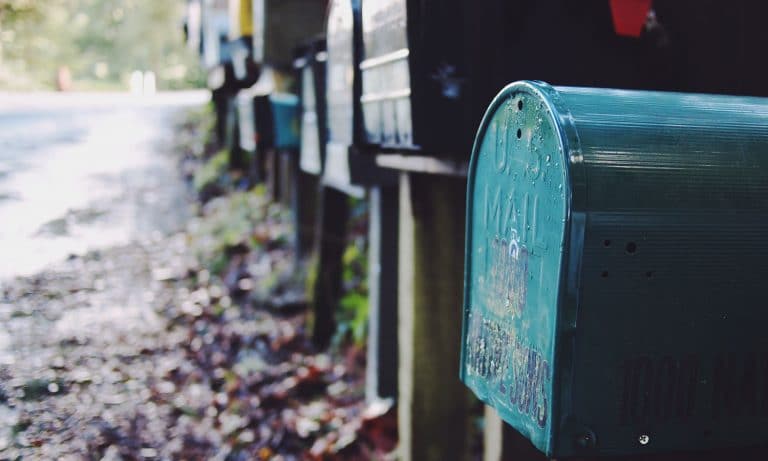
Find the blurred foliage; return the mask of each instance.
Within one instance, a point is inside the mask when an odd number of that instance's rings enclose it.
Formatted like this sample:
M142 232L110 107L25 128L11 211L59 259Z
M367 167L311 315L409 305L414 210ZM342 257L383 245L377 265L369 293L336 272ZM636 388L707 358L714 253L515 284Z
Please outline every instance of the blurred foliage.
M254 223L259 221L269 212L268 208L272 206L268 201L263 187L257 187L253 191L245 192L234 192L224 197L213 200L204 206L203 213L205 219L199 220L193 228L192 236L197 257L205 265L217 266L222 262L215 259L228 257L228 249L241 245L251 248L258 248L261 240L254 234ZM221 267L209 267L214 274L220 272Z
M200 86L202 75L193 52L185 47L182 28L185 0L0 0L0 88L22 89L55 88L58 69L67 68L71 74L75 89L117 89L126 87L131 72L135 70L152 71L156 74L158 89L171 89Z
M198 108L194 108L187 111L184 118L181 122L180 131L190 134L183 140L187 143L187 148L183 151L198 158L205 157L211 154L215 149L215 116L213 104L206 104Z
M207 189L215 185L225 186L221 183L226 181L226 174L229 163L229 153L225 150L221 150L203 164L195 173L194 178L194 187L200 195Z
M351 199L350 203L351 215L348 232L348 242L342 257L342 273L343 295L340 301L336 316L338 327L336 342L343 342L348 339L358 346L364 346L367 334L369 302L368 293L368 250L367 233L368 211L366 201Z

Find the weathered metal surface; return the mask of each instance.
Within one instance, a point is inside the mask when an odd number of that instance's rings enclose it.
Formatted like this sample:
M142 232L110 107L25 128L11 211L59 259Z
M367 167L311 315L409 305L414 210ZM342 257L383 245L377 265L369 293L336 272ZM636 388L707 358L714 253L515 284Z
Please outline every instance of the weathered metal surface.
M655 453L757 445L768 439L768 340L762 303L768 255L768 100L759 98L557 87L538 82L517 82L504 89L492 103L478 131L469 172L462 371L462 380L509 423L550 456Z

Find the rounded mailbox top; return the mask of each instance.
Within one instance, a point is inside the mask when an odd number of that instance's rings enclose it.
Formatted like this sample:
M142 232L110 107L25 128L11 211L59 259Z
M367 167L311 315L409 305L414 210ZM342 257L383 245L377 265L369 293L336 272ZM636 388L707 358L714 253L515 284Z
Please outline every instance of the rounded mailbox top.
M476 138L469 175L466 262L464 339L462 377L480 398L498 410L501 416L546 452L551 431L554 348L570 193L568 166L569 156L574 154L575 139L569 138L569 122L567 112L560 112L557 92L546 84L535 82L518 82L507 86L495 99L486 113Z

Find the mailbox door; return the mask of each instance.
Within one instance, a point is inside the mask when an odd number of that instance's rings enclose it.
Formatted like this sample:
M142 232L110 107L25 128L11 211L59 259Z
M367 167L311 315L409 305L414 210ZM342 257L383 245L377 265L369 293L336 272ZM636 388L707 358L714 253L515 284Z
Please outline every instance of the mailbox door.
M407 0L366 0L362 6L362 26L365 58L360 64L362 80L362 94L361 98L366 142L373 144L405 146L413 148L413 130L411 112L411 89L407 19Z
M502 418L527 437L542 451L551 454L553 442L553 425L557 425L556 405L558 399L555 382L558 359L555 354L564 259L569 201L567 167L564 144L552 110L533 86L513 85L504 90L492 103L478 132L469 172L463 344L461 373L462 379L480 399L497 410Z
M356 196L362 196L363 189L352 184L349 160L349 147L353 145L359 134L359 104L360 86L358 70L360 51L360 0L333 0L329 10L327 30L327 68L326 97L328 128L328 139L323 180L324 184L331 186Z

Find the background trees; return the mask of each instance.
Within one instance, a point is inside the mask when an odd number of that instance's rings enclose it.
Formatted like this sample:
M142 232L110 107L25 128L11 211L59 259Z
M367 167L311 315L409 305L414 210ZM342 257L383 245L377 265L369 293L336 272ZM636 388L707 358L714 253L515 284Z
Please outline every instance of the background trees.
M192 52L184 46L182 33L184 0L14 0L0 0L0 89L21 89L54 88L59 69L67 68L72 76L75 89L117 89L125 86L132 70L150 70L156 72L159 88L173 88L195 86L200 79L200 72Z

